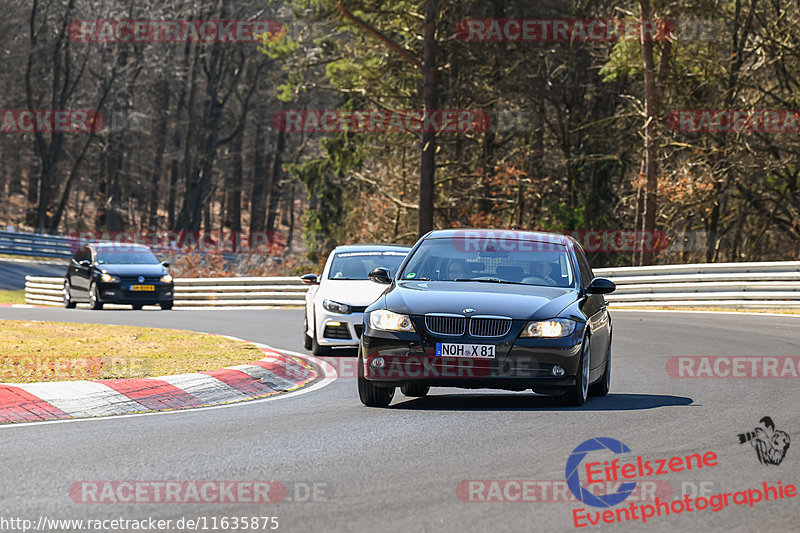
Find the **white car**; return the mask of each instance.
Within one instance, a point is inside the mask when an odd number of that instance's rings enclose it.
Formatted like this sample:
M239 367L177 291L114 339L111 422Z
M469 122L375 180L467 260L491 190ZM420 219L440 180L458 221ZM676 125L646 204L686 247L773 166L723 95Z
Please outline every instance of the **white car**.
M316 355L330 355L335 347L357 347L363 328L363 311L383 293L384 287L368 280L369 271L382 266L394 274L411 249L405 245L365 245L346 245L335 248L329 256L321 276L307 274L301 277L304 283L311 285L306 294L304 346Z

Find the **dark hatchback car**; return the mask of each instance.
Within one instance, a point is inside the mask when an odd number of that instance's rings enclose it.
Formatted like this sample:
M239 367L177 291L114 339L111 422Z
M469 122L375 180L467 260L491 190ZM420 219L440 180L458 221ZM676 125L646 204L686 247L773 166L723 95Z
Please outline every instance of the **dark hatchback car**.
M165 310L173 308L174 292L174 283L166 262L160 262L149 248L145 245L122 243L93 243L81 246L70 261L65 277L64 290L64 306L73 309L79 302L89 303L92 309L102 309L105 303L130 304L135 309L140 309L145 305L158 305Z
M595 278L583 250L573 238L557 234L503 230L441 230L428 233L417 242L395 274L379 268L369 273L372 281L389 285L381 297L365 311L364 330L359 347L358 386L361 402L368 406L385 407L390 403L398 386L406 396L424 397L431 387L488 388L518 391L530 389L541 395L560 396L566 405L582 405L590 394L604 396L610 388L612 323L603 294L616 290L611 280Z

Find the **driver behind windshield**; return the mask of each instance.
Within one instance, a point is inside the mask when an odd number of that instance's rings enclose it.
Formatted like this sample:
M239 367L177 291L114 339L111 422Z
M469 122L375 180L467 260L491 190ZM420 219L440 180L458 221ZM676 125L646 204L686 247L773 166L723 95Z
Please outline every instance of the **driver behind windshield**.
M549 276L552 271L552 267L551 263L544 261L538 261L532 263L531 268L531 272L533 276L540 278L545 281L549 285L554 286L557 284L555 280Z
M463 279L467 278L469 270L466 261L459 259L454 259L449 262L447 269L447 280Z

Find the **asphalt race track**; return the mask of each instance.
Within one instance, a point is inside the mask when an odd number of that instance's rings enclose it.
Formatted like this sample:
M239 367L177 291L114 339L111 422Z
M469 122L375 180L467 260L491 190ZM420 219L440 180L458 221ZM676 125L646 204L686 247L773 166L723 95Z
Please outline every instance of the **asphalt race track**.
M620 457L631 463L638 454L648 461L715 451L719 464L696 470L648 476L647 480L668 481L674 498L760 489L764 482L800 485L800 445L791 445L780 465L761 465L751 444L739 444L738 434L754 431L762 417L771 416L776 428L800 443L800 380L790 377L761 379L673 378L665 370L672 356L800 356L800 317L613 311L614 337L612 392L608 397L591 399L583 408L558 408L552 400L523 393L437 389L426 399L406 399L398 391L390 409L372 409L361 406L353 377L343 376L322 388L268 402L146 416L0 427L0 518L47 519L190 519L218 517L278 517L278 531L396 531L400 532L523 531L574 531L573 509L606 510L563 500L566 459L578 444L595 437L611 437L628 445L633 452ZM0 309L0 318L156 326L227 334L303 353L301 339L302 310L238 311L92 311L54 309ZM75 503L68 490L76 481L279 481L287 487L288 497L280 503ZM797 531L798 497L779 500L676 514L588 528L660 531ZM547 501L463 502L455 490L463 480L526 480L558 482L562 495L544 494ZM506 499L519 498L519 490L509 490Z
M8 259L0 260L0 290L20 290L25 288L25 275L63 277L66 271L67 260L62 262L54 261L40 261L18 259L14 260Z

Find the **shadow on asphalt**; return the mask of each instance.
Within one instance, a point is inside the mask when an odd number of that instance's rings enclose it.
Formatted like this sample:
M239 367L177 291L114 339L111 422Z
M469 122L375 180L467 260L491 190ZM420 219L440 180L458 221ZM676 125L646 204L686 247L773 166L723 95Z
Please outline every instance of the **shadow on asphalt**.
M482 395L475 394L443 395L433 394L425 398L407 399L397 390L395 401L390 408L395 409L444 411L619 411L651 409L670 406L687 406L693 403L692 398L677 396L645 394L610 394L604 397L592 397L581 407L562 407L558 398L517 395L504 395L500 394Z

